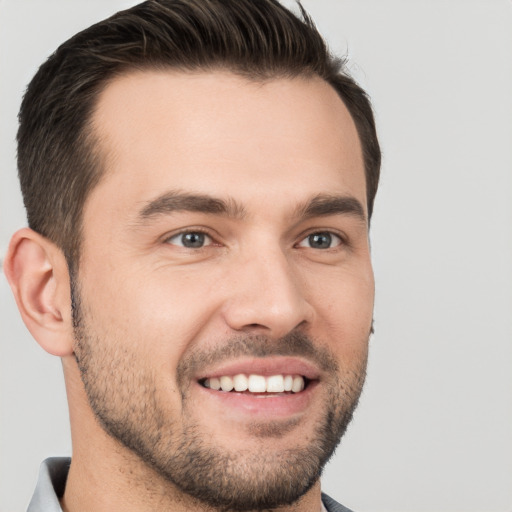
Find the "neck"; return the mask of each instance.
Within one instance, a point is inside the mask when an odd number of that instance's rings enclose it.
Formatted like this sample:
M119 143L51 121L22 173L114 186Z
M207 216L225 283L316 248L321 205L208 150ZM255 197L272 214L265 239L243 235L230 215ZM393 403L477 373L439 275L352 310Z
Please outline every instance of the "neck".
M61 505L64 512L104 512L121 509L125 512L199 512L220 512L217 508L209 506L181 492L150 469L143 469L127 462L125 457L110 453L104 458L104 452L97 452L103 454L100 458L88 455L85 459L74 453L64 495L61 500ZM277 508L280 512L320 512L321 506L320 486L318 482L311 490L294 504Z

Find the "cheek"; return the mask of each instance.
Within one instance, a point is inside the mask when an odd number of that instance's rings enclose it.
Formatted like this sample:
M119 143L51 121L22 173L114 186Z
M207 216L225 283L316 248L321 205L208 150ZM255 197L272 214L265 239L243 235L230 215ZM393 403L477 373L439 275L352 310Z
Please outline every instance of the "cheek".
M374 294L374 282L371 267L367 265L366 269L361 269L356 272L343 271L325 281L323 287L318 287L315 301L316 305L317 323L321 338L330 339L337 349L349 352L357 352L366 351L373 316Z
M177 363L211 321L218 307L218 293L215 289L215 275L208 279L196 272L188 272L183 269L158 268L133 270L124 272L119 265L115 270L96 269L81 280L88 287L82 291L87 298L90 319L99 335L120 344L153 366L164 366L166 375L170 372L174 373Z

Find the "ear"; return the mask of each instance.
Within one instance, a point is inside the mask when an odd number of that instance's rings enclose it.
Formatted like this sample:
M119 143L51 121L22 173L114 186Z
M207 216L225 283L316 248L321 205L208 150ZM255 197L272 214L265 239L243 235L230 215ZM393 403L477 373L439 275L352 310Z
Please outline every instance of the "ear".
M73 354L73 334L71 310L70 284L68 268L65 258L61 250L49 240L28 228L24 228L15 233L12 237L4 263L4 270L10 285L23 320L31 334L44 349L51 354L62 357Z

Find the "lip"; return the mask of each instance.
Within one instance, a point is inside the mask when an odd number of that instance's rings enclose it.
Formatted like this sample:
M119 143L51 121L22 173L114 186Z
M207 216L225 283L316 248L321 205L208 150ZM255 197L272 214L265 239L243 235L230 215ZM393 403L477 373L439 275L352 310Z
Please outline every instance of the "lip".
M236 420L242 420L248 418L253 421L266 421L285 420L296 417L306 412L310 406L320 384L319 380L321 373L315 365L298 357L281 356L273 357L238 359L234 361L227 361L218 366L206 369L196 375L195 387L202 399L213 406L214 410L222 410L222 414ZM254 374L266 376L285 374L301 375L308 379L308 386L302 391L298 393L268 394L254 394L243 392L214 390L204 387L199 382L206 378L219 377L226 375L233 376L239 374Z
M206 369L197 374L195 378L199 381L203 379L215 377L219 378L226 375L231 376L239 374L251 375L252 374L261 375L266 377L274 375L301 375L312 381L320 379L320 372L314 364L296 357L285 357L248 358L246 359L238 359L235 361L227 361L221 365Z
M264 394L252 394L244 392L234 392L217 391L201 386L198 382L196 385L200 394L214 405L215 409L234 419L243 419L244 416L248 416L253 420L269 421L287 419L305 413L311 403L319 384L319 381L311 381L305 389L298 393L276 394L276 396L261 396Z

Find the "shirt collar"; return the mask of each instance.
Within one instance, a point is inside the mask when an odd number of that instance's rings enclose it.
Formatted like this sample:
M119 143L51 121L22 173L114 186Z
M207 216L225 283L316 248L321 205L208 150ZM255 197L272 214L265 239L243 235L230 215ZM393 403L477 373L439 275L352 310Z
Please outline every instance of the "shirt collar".
M59 499L63 494L71 460L70 458L60 457L58 458L50 458L43 461L40 467L38 480L36 488L28 508L27 512L62 512Z

